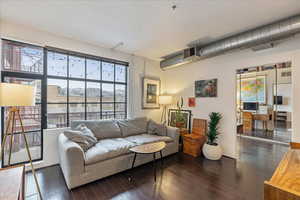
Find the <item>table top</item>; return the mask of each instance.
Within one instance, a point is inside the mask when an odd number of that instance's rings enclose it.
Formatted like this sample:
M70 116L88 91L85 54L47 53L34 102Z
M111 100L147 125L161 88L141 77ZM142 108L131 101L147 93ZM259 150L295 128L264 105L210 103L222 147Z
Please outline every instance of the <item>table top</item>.
M266 183L277 187L281 189L282 190L290 192L290 193L300 195L300 165L300 150L289 150L285 155L278 166L269 182L268 180Z
M23 180L24 166L23 165L21 166L17 166L0 169L0 199L10 200L15 200L19 199L19 192L21 191L22 183L23 185Z
M132 148L128 149L131 151L137 153L145 154L154 153L160 151L165 148L166 144L165 142L157 142L153 143L145 144L137 146L136 146Z

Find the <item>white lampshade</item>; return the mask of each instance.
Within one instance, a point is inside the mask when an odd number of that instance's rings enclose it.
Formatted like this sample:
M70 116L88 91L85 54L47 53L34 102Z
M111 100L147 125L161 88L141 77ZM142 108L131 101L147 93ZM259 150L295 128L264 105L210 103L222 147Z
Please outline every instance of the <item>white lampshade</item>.
M17 84L7 83L0 83L0 106L6 107L11 106L35 106L35 95L36 87L28 85Z
M163 95L159 96L159 104L163 105L167 105L172 104L172 96L166 95Z

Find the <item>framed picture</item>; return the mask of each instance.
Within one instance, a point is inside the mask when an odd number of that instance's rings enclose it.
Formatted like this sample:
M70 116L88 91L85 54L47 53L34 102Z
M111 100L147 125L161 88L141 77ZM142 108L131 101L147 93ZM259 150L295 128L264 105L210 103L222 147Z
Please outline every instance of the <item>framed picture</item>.
M254 77L251 77L239 79L237 84L238 100L244 102L257 102L263 104L267 103L266 102L266 76L258 76Z
M195 107L196 105L196 101L195 97L189 97L188 100L188 106L191 107Z
M160 92L160 80L158 79L153 79L144 77L143 79L143 83L142 100L142 108L145 109L159 109L160 107L158 100L158 99Z
M195 97L217 97L217 79L212 79L208 80L203 80L195 81Z
M187 129L190 131L191 129L191 110L181 110L182 113L184 118L184 125L181 127ZM176 112L179 110L175 109L169 109L169 113L168 118L169 120L168 125L174 127L176 127Z

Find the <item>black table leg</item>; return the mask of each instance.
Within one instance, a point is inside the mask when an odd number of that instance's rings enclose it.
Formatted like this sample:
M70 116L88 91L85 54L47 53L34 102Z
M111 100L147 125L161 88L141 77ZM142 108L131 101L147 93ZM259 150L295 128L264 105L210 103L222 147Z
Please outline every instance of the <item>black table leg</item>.
M163 166L163 160L162 151L160 151L160 155L161 159L160 157L161 161L161 165Z
M136 158L136 154L138 153L134 153L134 156L132 164L131 171L134 167L135 162ZM131 183L132 180L132 175L130 175L129 178L128 178Z
M131 169L135 168L134 167L135 162L136 158L136 154L138 153L134 153L134 157Z
M156 162L155 164L156 160L156 156L154 152L153 154L153 161L154 175L154 180L156 183Z

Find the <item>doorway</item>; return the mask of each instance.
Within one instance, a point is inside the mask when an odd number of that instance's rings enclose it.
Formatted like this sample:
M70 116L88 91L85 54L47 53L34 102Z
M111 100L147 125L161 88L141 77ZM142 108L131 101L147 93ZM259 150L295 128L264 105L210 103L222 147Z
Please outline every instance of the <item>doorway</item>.
M237 70L236 79L237 89L236 98L237 106L236 110L237 120L237 135L241 137L249 137L253 139L267 140L282 143L288 143L291 141L292 127L291 121L292 111L292 80L291 76L292 70L291 62L280 63L260 66L245 68Z

